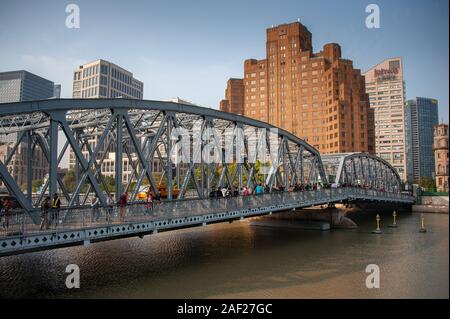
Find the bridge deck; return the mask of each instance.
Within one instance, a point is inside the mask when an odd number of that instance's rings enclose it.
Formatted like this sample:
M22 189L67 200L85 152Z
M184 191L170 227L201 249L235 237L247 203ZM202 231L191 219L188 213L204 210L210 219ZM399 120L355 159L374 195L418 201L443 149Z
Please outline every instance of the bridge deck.
M410 204L414 203L414 198L405 194L391 193L359 188L340 188L336 189L323 189L314 191L273 193L261 195L235 197L224 199L191 200L164 202L157 204L153 211L148 211L145 204L132 205L127 207L125 216L122 220L116 208L107 220L107 208L100 208L98 215L94 216L92 208L73 209L69 210L61 209L59 215L60 221L50 229L41 231L39 225L35 225L27 214L23 213L10 216L9 220L10 224L7 230L0 231L0 256L81 244L133 236L141 236L167 230L197 226L284 211L295 208L302 208L347 200L364 200Z

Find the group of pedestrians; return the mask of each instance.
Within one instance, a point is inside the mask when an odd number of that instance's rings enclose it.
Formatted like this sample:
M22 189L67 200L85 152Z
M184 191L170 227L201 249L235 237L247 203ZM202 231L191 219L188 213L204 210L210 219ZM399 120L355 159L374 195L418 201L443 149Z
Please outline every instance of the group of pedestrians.
M41 204L40 215L41 221L40 226L40 230L47 230L51 228L56 229L59 223L63 223L60 218L61 200L55 192L52 199L49 195L45 197ZM90 204L91 210L91 215L90 222L97 222L100 220L102 207L101 202L98 196L94 196L91 200ZM114 208L115 206L115 202L112 194L109 194L106 198L106 206L104 206L105 218L108 223L112 222ZM128 193L123 193L119 198L117 205L119 209L119 217L121 222L124 222L126 214L128 202ZM0 200L0 210L3 211L5 206L4 202ZM4 223L8 224L8 219L6 218Z
M120 222L124 222L127 214L127 208L129 203L128 194L126 191L119 196L117 203L119 219ZM115 202L112 193L106 197L105 215L107 222L111 222L115 205ZM100 217L100 210L101 204L99 199L96 195L91 201L92 215L91 221L94 222L98 221ZM153 211L155 206L155 201L160 201L160 196L153 196L150 190L146 193L146 197L145 210L147 214Z
M237 196L236 191L234 192L232 192L230 188L225 188L227 187L220 188L220 187L215 190L212 190L209 195L210 198L227 198L235 196Z
M56 193L52 195L54 197L46 196L41 204L40 217L40 230L49 229L52 227L56 228L58 223L60 223L59 214L60 213L61 201ZM0 216L2 221L2 225L3 229L8 230L10 226L10 221L13 213L13 209L17 207L14 200L8 199L0 199Z
M124 223L126 217L129 203L128 192L123 192L116 203L111 193L106 198L106 205L102 205L101 201L97 195L92 198L90 202L91 213L90 220L91 223L99 222L102 214L101 213L102 209L105 213L105 218L107 223L111 223L113 219L114 209L117 205L119 221ZM62 222L59 215L60 215L61 202L57 194L55 193L52 199L50 196L46 196L42 202L41 206L40 217L41 217L40 230L47 230L51 228L56 229L57 225ZM160 201L160 196L153 196L149 190L146 197L145 213L151 213L154 209L155 205L155 201ZM7 204L0 200L0 212L8 211ZM4 223L7 227L9 218L5 218Z
M120 195L117 205L119 209L119 220L124 223L127 210L128 200L128 193L125 192ZM106 198L106 206L104 206L105 218L108 223L112 222L113 217L113 213L115 205L115 202L112 194L109 194ZM100 200L98 196L94 196L91 200L91 207L92 211L91 218L91 222L98 222L100 218L101 214L100 212L101 204Z
M254 189L250 187L246 186L242 187L239 192L233 191L228 188L221 188L224 189L228 189L228 193L232 194L232 192L235 196L242 195L240 196L258 195L266 193L275 192L294 192L315 191L323 189L340 188L344 188L349 187L367 189L380 191L384 192L385 191L384 187L373 187L369 185L345 183L341 184L336 184L333 186L329 183L313 182L315 183L297 183L290 185L287 187L281 184L274 185L270 189L268 185L263 185L262 183L258 183ZM212 197L221 197L219 196L209 196ZM233 188L237 188L236 186Z
M40 218L41 216L40 230L49 229L52 225L55 230L60 221L59 217L61 202L56 192L51 199L51 196L46 196L41 204L41 213Z
M228 187L217 188L216 190L212 190L209 195L210 198L224 198L241 196L260 195L267 193L274 192L299 192L313 190L318 190L326 188L331 188L330 184L311 183L313 184L302 184L298 183L291 185L287 188L284 185L280 184L271 187L271 188L267 185L259 183L253 188L248 186L244 186L238 190L236 186L232 189Z
M161 194L153 194L153 192L149 189L146 194L146 210L147 214L148 214L152 213L155 208L157 204L161 202Z
M355 183L344 183L340 185L340 186L344 188L349 187L365 189L374 190L378 191L385 192L385 190L383 186L378 187L374 187L371 185L367 185L359 183L353 184Z
M259 182L254 189L245 185L239 190L235 187L220 187L210 192L209 198L227 198L241 196L260 195L271 192L299 192L331 188L331 184L321 184L319 183L305 184L298 183L291 185L286 189L283 185L279 184L271 188ZM46 196L41 205L41 216L40 230L49 230L52 226L55 230L59 222L61 224L60 215L61 201L56 192L52 197ZM0 198L0 215L2 222L2 226L5 230L9 228L11 213L14 205L11 200L3 199ZM119 221L124 223L127 212L128 198L128 194L125 192L119 196L117 203L119 214ZM98 222L101 216L100 211L102 206L99 198L96 196L91 199L90 205L92 210L91 222ZM113 212L116 205L112 194L109 194L106 199L106 206L104 206L105 214L105 218L108 223L112 222ZM160 196L154 196L149 189L146 195L146 200L145 207L146 213L150 213L154 210L155 204L155 200L160 202ZM355 187L354 185L348 184L343 184L338 187ZM358 185L358 187L369 188L364 186Z
M250 186L243 186L240 190L236 187L220 187L210 192L209 198L227 198L241 196L260 195L272 192L299 192L331 188L331 184L326 184L314 183L308 184L297 183L286 188L281 184L270 187L262 183L258 183L253 190ZM41 205L41 217L40 230L49 229L52 227L56 229L57 225L62 222L59 218L60 213L61 201L56 193L52 197L48 196L45 197ZM127 214L128 198L128 193L124 192L119 197L117 204L120 222L125 222L125 218ZM7 200L0 199L0 211L3 223L3 228L8 228L11 208L11 203ZM90 204L92 212L90 222L99 222L101 214L100 210L102 207L99 197L95 196L91 200ZM112 222L114 207L116 206L112 193L106 197L106 206L104 206L105 218L108 223ZM155 197L149 189L146 194L145 210L147 214L152 212L155 207L155 200L160 202L160 196ZM339 187L350 187L354 185L344 184Z
M224 187L215 189L217 190L212 190L209 195L210 198L227 198L241 196L248 196L253 194L258 195L262 194L265 192L269 192L269 188L265 187L260 183L253 189L247 186L243 186L239 191L235 186L233 190L229 187Z
M217 190L211 190L209 197L212 198L224 198L240 196L260 195L266 193L294 192L317 191L324 189L336 188L355 187L366 189L374 189L378 191L385 191L383 187L375 188L368 185L343 183L343 184L333 186L328 183L322 183L317 182L313 183L296 183L287 187L281 184L270 187L261 183L257 184L254 189L248 186L244 186L238 191L236 185L232 189L228 187L217 188Z

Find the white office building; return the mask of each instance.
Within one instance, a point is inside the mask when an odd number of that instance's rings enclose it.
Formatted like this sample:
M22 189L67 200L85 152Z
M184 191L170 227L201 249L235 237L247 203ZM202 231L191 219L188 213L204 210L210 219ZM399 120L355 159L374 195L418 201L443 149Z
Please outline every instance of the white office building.
M143 83L133 77L133 73L113 63L101 59L83 65L73 72L73 98L116 98L139 99L143 99ZM108 153L102 165L101 170L104 175L113 174L112 168L115 166L115 156L114 143L106 150L107 141L104 142L105 148L100 151ZM122 157L123 159L123 183L128 183L133 168L128 163L127 156L125 152ZM76 160L73 151L70 151L69 160L69 168L72 169L76 166ZM96 137L92 137L88 142L93 151L96 146L99 138L99 134ZM86 159L89 155L87 150L83 150Z
M376 65L364 73L366 85L366 91L369 96L370 107L373 109L373 118L375 129L374 135L375 139L375 151L376 155L388 161L397 171L403 181L407 181L407 149L405 123L405 85L403 77L402 58L387 59Z

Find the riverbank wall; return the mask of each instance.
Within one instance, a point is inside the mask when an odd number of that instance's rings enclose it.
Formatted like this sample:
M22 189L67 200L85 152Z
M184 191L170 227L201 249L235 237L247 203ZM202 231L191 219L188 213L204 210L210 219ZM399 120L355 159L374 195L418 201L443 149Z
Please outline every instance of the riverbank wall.
M449 196L421 196L418 200L416 205L412 205L412 212L417 213L434 213L449 214Z

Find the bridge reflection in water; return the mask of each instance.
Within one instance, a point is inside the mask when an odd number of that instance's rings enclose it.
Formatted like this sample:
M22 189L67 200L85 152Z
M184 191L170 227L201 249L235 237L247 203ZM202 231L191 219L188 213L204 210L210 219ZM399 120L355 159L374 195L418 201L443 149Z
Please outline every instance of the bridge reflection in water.
M10 194L16 198L23 209L9 212L9 229L0 234L0 255L5 255L131 236L141 236L159 231L207 224L278 212L290 209L353 200L367 200L411 204L415 198L402 192L402 183L395 169L383 159L364 153L321 155L315 148L292 134L265 123L237 115L195 106L169 102L121 99L60 99L4 104L0 108L0 142L12 144L4 161L0 163L0 178ZM117 201L125 190L134 199L142 186L147 183L154 194L158 194L161 181L166 186L168 198L149 212L143 203L130 203L125 218L115 215L107 220L106 196L114 192ZM193 152L203 161L182 163L175 170L168 154L172 154L180 137L174 132L176 128L192 132L199 128L200 144ZM39 231L39 208L46 194L59 193L65 204L59 213L61 221L54 229ZM37 199L32 196L32 175L33 153L38 150L44 154L49 168L49 177ZM234 191L246 186L254 189L259 182L264 182L268 192L262 195L232 197L224 199L208 199L210 191L224 187ZM58 172L58 165L69 148L75 161L76 181L74 190L69 190ZM244 162L231 162L223 156L213 164L203 160L210 155L211 147L218 153L223 150L223 141L217 137L222 135L234 154L243 153ZM114 191L110 193L104 177L103 163L109 152L115 152ZM16 155L27 167L25 191L11 173L11 164ZM286 190L295 185L331 185L352 187L324 188L300 192L276 192L280 185ZM99 218L92 219L92 209L88 207L89 199L96 195L100 200ZM125 157L132 169L126 187L124 183L122 163ZM153 169L156 162L162 166L162 175L158 184ZM268 164L268 172L262 175L258 172L257 161ZM251 160L250 145L264 150ZM58 147L59 134L64 134L65 142L62 148ZM185 197L188 192L195 193L194 199ZM273 158L265 154L275 152L277 156ZM271 149L275 139L277 150ZM194 123L202 123L196 129Z

